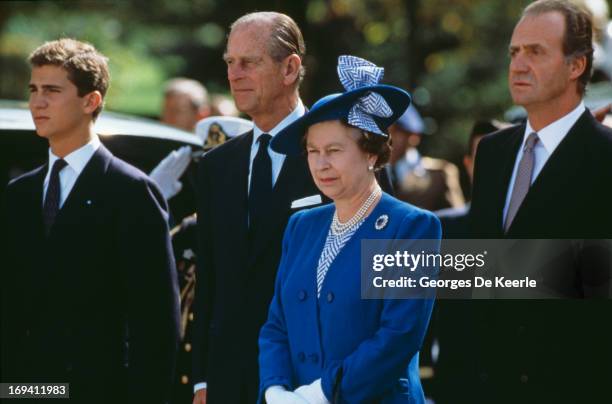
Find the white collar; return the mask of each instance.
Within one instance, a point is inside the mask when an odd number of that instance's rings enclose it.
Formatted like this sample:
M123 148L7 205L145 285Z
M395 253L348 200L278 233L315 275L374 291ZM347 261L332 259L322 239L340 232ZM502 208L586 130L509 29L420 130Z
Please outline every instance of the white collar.
M94 134L91 140L87 144L72 152L63 158L70 167L79 175L99 147L101 143L98 136ZM50 172L55 162L59 157L52 153L51 148L49 148L49 164L48 171Z
M265 132L261 130L258 126L254 124L253 131L254 129L254 136L253 140L255 144L262 133L268 133L273 137L290 124L305 114L305 108L300 98L298 102L294 110L273 128L269 131Z
M586 109L584 103L582 100L576 108L566 115L543 128L537 132L539 140L545 148L549 155L553 153L553 152L569 131ZM524 144L529 134L535 132L531 126L528 119L523 140L523 144Z

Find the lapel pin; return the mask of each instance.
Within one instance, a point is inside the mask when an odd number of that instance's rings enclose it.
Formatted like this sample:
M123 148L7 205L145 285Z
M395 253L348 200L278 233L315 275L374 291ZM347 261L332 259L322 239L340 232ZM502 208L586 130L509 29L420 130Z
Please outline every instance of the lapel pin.
M382 215L376 219L375 224L375 229L377 230L381 230L387 226L389 218L388 215L384 214Z

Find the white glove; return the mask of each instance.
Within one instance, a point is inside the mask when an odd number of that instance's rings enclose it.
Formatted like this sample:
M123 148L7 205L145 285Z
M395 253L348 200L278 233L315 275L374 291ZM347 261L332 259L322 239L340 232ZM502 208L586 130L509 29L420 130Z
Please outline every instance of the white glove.
M180 192L182 188L182 183L178 179L183 175L191 160L191 148L188 146L182 146L179 150L173 151L166 157L151 171L150 176L156 183L159 187L164 197L168 200Z
M310 404L329 404L329 402L325 396L322 389L321 383L321 379L317 379L312 383L308 385L304 385L295 390L294 393L301 397Z
M287 391L283 386L275 385L266 389L265 394L265 399L268 404L308 404L308 401L306 401L301 397L293 392Z

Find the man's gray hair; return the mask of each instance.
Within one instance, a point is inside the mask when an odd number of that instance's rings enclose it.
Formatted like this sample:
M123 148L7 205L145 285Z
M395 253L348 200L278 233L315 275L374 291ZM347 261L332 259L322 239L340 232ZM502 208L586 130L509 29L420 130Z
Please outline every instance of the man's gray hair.
M565 29L562 46L567 61L584 56L586 60L585 70L578 79L578 91L580 95L584 95L586 87L590 80L592 72L593 58L594 51L593 46L593 33L592 16L587 10L567 0L538 0L528 5L523 12L522 17L540 15L545 13L556 12L561 14L565 21Z
M306 53L306 49L303 37L301 31L295 21L288 15L276 12L254 12L245 15L233 22L230 28L232 32L236 27L251 24L267 24L270 28L270 39L267 44L268 52L271 58L277 62L281 62L289 55L293 54L298 55L302 61ZM302 64L300 68L298 84L302 81L305 75L305 68Z

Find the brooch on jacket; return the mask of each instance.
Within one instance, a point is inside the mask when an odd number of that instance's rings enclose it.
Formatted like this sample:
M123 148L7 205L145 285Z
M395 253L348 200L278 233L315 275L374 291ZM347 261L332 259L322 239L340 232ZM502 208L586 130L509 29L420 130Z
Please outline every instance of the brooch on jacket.
M377 230L381 230L387 226L389 218L388 215L384 214L382 215L376 219L375 224L375 229Z

